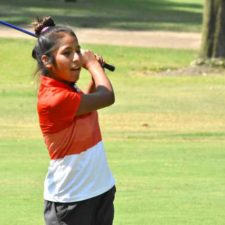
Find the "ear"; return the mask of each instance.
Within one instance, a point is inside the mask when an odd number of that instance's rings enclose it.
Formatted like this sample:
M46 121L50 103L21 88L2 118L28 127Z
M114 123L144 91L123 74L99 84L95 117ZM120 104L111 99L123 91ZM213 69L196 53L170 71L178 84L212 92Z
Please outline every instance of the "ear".
M41 60L44 65L47 69L51 69L52 68L52 64L48 56L44 55L42 55Z

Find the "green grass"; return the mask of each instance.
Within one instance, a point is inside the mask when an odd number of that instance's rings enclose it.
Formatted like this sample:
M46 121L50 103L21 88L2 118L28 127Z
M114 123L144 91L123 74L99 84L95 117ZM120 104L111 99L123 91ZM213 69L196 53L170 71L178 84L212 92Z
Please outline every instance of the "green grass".
M225 145L225 76L161 76L152 74L158 71L187 66L197 55L196 51L141 48L114 47L106 46L88 45L84 47L93 49L117 66L116 73L108 73L114 85L116 96L116 103L111 107L99 111L102 131L109 162L117 181L117 195L115 203L116 209L115 225L172 225L176 224L189 225L224 225L225 195ZM46 173L49 160L38 125L36 110L36 97L37 85L32 78L32 74L35 69L35 64L31 58L30 53L34 43L30 41L5 39L0 39L1 50L0 55L1 62L0 73L0 151L1 155L0 172L0 206L1 212L0 225L42 225L42 203L43 181ZM89 79L87 73L82 73L80 85L84 87Z
M1 0L1 6L0 11L1 19L6 21L24 26L30 24L36 16L40 16L51 15L56 21L58 23L68 24L76 27L121 29L136 30L158 30L193 31L197 32L201 29L202 17L202 0L121 0L79 0L75 3L66 3L62 0L41 0L37 1L31 0Z

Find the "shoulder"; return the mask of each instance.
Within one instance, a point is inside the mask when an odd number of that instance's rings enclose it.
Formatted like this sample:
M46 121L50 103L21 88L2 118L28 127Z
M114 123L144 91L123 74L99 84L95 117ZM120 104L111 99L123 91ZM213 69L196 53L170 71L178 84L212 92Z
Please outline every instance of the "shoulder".
M44 104L52 107L68 102L70 105L72 101L73 102L80 101L80 98L82 93L73 91L65 88L59 87L42 87L39 89L38 98L38 103L40 104Z
M54 87L49 87L44 90L45 91L41 90L39 91L38 98L37 110L38 112L40 125L43 133L50 133L54 132L59 131L69 126L73 121L76 115L76 113L80 104L80 94L74 91L67 90L63 88L59 88L55 89Z

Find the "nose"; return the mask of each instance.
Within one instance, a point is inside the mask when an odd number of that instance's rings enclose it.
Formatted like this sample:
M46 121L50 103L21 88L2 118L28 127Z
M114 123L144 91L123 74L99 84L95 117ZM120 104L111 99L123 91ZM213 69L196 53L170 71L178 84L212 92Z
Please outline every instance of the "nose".
M73 62L79 62L81 59L81 55L79 53L75 52L73 58Z

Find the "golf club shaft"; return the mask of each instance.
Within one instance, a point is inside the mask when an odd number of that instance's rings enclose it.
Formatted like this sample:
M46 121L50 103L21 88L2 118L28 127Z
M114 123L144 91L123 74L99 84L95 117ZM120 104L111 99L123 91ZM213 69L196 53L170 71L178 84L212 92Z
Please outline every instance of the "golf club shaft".
M29 31L22 28L18 27L14 25L1 20L0 19L0 24L4 25L11 28L27 34L29 35L37 38L37 36L33 33Z
M29 31L14 25L4 21L0 20L0 24L4 25L13 29L17 30L33 37L37 38L37 36L33 33ZM111 65L105 62L105 63L102 64L102 67L107 69L113 72L115 70L115 66L113 65Z

